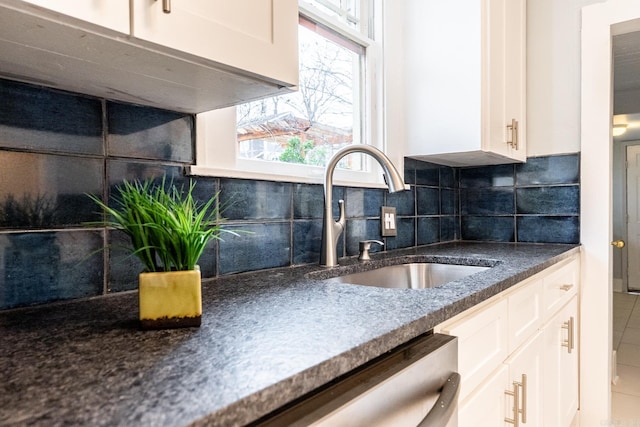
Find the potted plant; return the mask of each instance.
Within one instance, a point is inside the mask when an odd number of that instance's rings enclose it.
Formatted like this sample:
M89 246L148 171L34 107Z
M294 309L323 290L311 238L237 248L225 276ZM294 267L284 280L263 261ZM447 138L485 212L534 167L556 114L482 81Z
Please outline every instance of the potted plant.
M218 193L204 203L198 203L193 196L195 182L191 181L187 189L177 187L171 182L168 186L163 177L161 183L154 184L153 180L125 182L117 186L112 208L94 195L88 195L107 214L107 219L99 224L125 232L131 241L130 251L144 264L144 271L139 274L139 316L142 328L150 329L200 326L202 312L200 271L197 263L208 242L219 237L222 231L221 224L225 220L219 217L219 208L216 204Z

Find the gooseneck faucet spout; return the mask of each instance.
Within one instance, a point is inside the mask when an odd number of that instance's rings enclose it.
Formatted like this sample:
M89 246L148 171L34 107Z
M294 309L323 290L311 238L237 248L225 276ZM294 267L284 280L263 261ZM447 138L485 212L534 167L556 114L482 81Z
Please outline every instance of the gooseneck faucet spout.
M340 214L338 222L334 220L332 212L332 201L333 173L339 161L348 154L357 153L362 153L367 154L374 158L380 165L384 171L385 181L391 193L405 190L405 186L403 178L386 155L377 148L367 145L350 145L336 152L330 160L325 169L324 186L324 213L320 260L320 266L333 267L338 265L337 258L337 242L346 225L344 201L339 199L339 206Z

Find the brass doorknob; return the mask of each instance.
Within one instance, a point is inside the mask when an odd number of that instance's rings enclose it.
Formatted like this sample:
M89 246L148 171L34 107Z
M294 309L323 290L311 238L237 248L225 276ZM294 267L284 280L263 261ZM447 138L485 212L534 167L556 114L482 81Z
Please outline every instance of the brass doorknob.
M626 243L622 240L617 240L612 242L611 241L611 245L621 249L622 248L624 248L625 244Z

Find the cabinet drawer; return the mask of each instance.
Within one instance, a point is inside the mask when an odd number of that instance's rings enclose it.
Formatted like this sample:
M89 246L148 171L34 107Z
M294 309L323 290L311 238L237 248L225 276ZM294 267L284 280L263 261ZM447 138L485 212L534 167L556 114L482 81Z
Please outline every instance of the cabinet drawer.
M579 282L579 262L578 258L574 258L566 264L562 266L544 278L543 291L543 318L545 322L547 321L576 294Z
M542 308L543 280L534 280L511 294L508 298L508 314L509 318L508 327L508 350L510 354L514 351L534 334L542 324Z
M507 344L507 315L508 311L507 300L501 300L483 310L464 317L450 324L443 325L440 332L458 337L458 346L459 350L458 367L461 378L460 399L462 399L484 381L508 355Z

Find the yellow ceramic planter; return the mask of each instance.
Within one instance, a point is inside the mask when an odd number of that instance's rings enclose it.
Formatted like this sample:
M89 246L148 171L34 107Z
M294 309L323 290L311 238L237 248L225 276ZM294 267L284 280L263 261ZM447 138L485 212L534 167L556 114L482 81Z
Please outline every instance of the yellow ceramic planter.
M176 328L183 327L200 326L202 311L201 286L201 275L199 270L186 271L141 273L139 277L139 305L141 326L146 329Z

